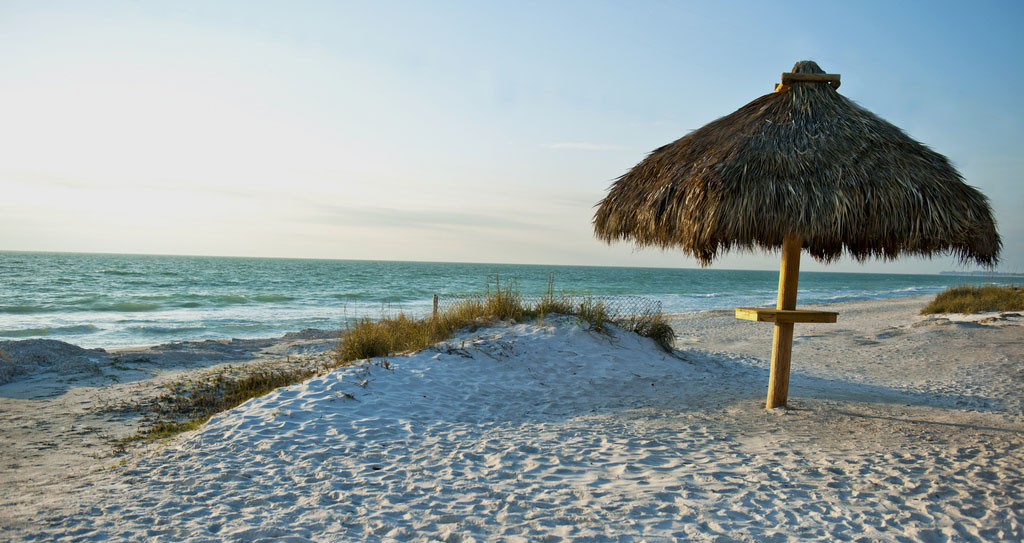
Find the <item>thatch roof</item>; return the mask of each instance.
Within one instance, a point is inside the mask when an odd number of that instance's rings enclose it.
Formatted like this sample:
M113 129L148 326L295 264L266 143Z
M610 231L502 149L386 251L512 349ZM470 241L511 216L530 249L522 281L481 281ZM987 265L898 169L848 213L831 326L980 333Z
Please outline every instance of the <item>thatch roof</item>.
M837 93L838 81L790 81L734 112L654 151L612 185L607 196L600 202L594 220L596 236L606 241L630 240L643 247L681 248L707 266L722 250L779 249L787 235L800 235L805 251L820 261L831 261L845 252L860 261L874 256L890 260L904 254L929 256L948 252L986 266L996 265L1001 244L986 197L965 183L948 159L909 137L903 131ZM794 74L825 74L813 61L797 62Z

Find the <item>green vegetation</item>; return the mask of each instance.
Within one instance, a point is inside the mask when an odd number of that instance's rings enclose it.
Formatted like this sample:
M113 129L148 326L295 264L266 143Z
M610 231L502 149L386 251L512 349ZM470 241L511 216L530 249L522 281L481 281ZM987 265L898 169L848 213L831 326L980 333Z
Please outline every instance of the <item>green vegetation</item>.
M390 355L395 353L420 350L449 338L458 330L473 326L482 326L498 320L521 320L525 313L521 296L513 284L506 283L504 287L497 280L494 289L489 284L485 296L469 298L435 316L422 319L411 319L402 314L377 320L366 318L358 320L344 331L335 353L335 361L339 366L356 360Z
M652 338L665 352L671 353L674 347L675 332L662 315L658 314L653 315L643 315L630 317L622 321L616 322L622 327L644 337Z
M576 309L572 301L564 292L556 295L554 285L554 279L553 274L549 279L546 291L536 302L533 309L539 319L545 315L554 314L571 315L575 313Z
M421 319L411 319L400 313L397 317L374 320L367 318L356 322L344 332L335 354L335 359L339 366L361 359L419 350L449 338L457 331L468 327L485 326L500 320L521 321L527 319L541 319L550 314L574 315L592 330L603 331L606 323L612 322L638 334L654 339L659 346L668 352L672 351L674 336L672 329L660 314L645 314L617 320L611 318L603 302L588 295L577 301L563 293L555 295L553 280L549 280L547 291L534 303L527 305L514 282L501 283L500 278L495 278L493 287L489 282L484 296L468 298L433 316Z
M140 441L149 442L199 428L215 414L235 407L250 399L264 395L278 388L300 382L318 374L318 369L263 369L236 377L227 368L216 374L193 381L180 381L167 386L168 391L140 407L149 411L150 424L134 435L114 441L115 449L123 452L127 444Z
M922 310L920 314L949 313L962 313L966 314L1001 311L1015 311L1024 310L1024 287L1011 286L992 286L974 287L968 286L954 287L938 294L934 300Z
M339 343L335 353L335 361L342 364L361 359L385 356L398 352L419 350L449 337L453 329L447 319L412 320L401 314L396 317L377 320L366 318L358 320L343 333L343 339Z
M674 333L660 313L638 315L614 320L603 302L590 296L579 298L555 292L553 280L549 281L547 291L533 303L525 303L514 281L502 283L496 277L492 286L489 282L483 295L468 298L435 315L421 319L410 319L403 314L377 320L366 318L357 321L344 331L330 364L312 368L265 368L238 375L229 368L196 380L182 381L169 385L167 392L141 406L135 405L129 407L149 411L149 424L134 435L115 441L115 449L123 451L131 442L150 442L199 428L215 414L240 405L248 400L358 360L420 350L450 338L459 330L485 326L501 321L542 320L545 316L555 314L575 316L590 329L604 332L606 323L614 323L626 329L651 338L665 351L672 352Z

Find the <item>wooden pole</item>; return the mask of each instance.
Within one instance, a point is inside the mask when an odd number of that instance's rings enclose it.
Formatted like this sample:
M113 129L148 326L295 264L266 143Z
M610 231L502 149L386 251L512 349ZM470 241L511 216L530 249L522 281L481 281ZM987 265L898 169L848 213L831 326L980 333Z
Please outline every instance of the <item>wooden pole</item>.
M433 306L432 317L436 319L437 318L438 310L438 304L439 300L437 294L434 294L433 297L432 302Z
M774 329L769 385L766 408L786 407L787 400L794 324L790 322L776 322ZM802 240L799 236L789 236L784 241L782 252L777 305L777 309L784 310L796 309L799 268L799 262Z

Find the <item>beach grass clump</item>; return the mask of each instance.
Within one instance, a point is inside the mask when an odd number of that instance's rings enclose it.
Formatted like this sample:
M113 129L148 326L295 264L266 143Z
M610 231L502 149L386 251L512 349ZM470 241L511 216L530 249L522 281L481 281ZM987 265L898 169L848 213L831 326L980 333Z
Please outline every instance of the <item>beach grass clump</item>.
M550 314L555 314L570 315L574 313L574 305L571 298L567 296L564 292L556 294L554 284L553 274L549 279L545 293L536 301L532 309L535 318Z
M344 332L335 352L335 361L339 364L345 364L357 360L385 356L400 352L420 350L448 338L454 330L454 325L450 318L428 319L411 319L400 313L397 317L390 317L377 320L366 318L361 319L350 325ZM459 320L467 320L469 315L462 315Z
M592 296L587 296L579 303L577 311L575 312L581 324L585 324L589 325L590 329L599 331L603 330L606 323L612 320L603 301L599 300L595 300Z
M335 362L340 366L356 360L385 356L397 353L420 350L449 338L457 331L472 326L485 326L497 320L519 321L528 313L523 305L522 298L514 282L506 282L503 286L497 277L494 286L488 284L486 292L481 296L470 297L435 315L421 319L412 319L401 313L394 317L384 317L379 319L363 318L349 325L345 330L335 351Z
M179 421L171 420L163 420L156 423L145 431L133 436L137 440L149 442L171 437L177 434L197 429L207 422L212 415L189 419Z
M167 385L167 391L140 406L133 406L148 411L147 423L135 434L114 441L115 450L124 450L127 444L134 442L150 442L199 428L217 413L237 407L250 399L262 396L278 388L298 383L318 374L320 370L316 368L304 368L282 369L266 368L242 375L235 375L227 368L215 374L192 380L179 381Z
M641 336L653 339L657 345L665 351L670 353L674 349L675 333L671 326L660 313L655 313L629 317L618 322L623 327Z
M527 311L523 304L523 300L515 281L506 281L503 288L500 278L496 276L493 289L488 285L484 295L483 306L483 317L492 319L517 321L522 320Z
M605 323L613 323L627 330L652 339L666 352L673 352L675 333L664 317L660 312L649 312L617 318L611 314L605 302L592 296L586 296L577 301L563 293L555 294L553 276L549 281L545 294L540 297L533 306L526 310L526 314L533 318L542 318L548 314L576 315L581 324L587 324L591 330L604 330Z
M540 319L552 314L575 316L592 330L603 331L607 323L614 323L643 336L652 338L666 353L673 350L674 332L660 313L639 315L620 319L612 318L605 303L591 296L578 300L564 293L556 294L553 279L549 280L547 291L530 305L525 302L515 282L502 282L496 276L493 286L489 281L484 295L468 297L434 315L421 319L412 319L402 314L375 320L366 318L354 322L344 331L334 354L336 365L345 365L357 360L391 355L402 352L417 351L448 339L458 331L470 327L486 326L500 320L516 322L526 319Z
M921 310L921 314L952 313L970 314L988 312L1024 310L1024 287L1012 285L989 285L987 286L961 286L951 288L938 294L934 300Z

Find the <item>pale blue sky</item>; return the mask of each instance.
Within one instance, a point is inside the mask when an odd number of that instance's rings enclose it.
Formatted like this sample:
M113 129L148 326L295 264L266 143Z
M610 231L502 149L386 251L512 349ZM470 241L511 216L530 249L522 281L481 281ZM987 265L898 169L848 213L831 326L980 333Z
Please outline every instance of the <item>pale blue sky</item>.
M627 243L609 247L592 236L593 207L613 181L649 152L767 93L796 60L811 59L844 78L840 91L951 159L968 181L991 198L1005 246L1000 270L1024 271L1023 107L1024 73L1021 2L244 2L0 2L0 245L0 249L686 267L697 263L677 251L635 250ZM804 270L930 272L956 268L951 256L858 264L846 257L827 268L804 258ZM715 267L778 269L778 254L729 254Z

